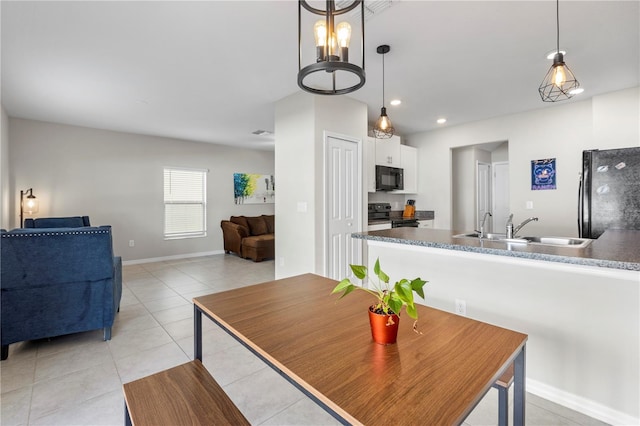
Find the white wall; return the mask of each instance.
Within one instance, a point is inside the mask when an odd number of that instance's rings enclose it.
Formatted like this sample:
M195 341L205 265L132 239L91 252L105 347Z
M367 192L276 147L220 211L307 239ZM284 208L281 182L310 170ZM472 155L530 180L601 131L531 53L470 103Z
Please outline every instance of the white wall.
M537 216L541 219L526 226L530 234L547 233L577 237L577 204L578 174L581 169L581 153L583 149L598 148L616 148L640 146L640 89L634 88L595 97L589 100L564 104L520 114L516 114L408 136L405 140L410 145L418 147L419 167L419 193L416 204L435 210L435 228L452 229L452 171L451 148L503 140L509 141L510 183L510 196L511 208L516 223L530 216ZM530 161L556 157L558 172L556 190L532 191L530 179ZM534 201L534 210L525 210L526 201Z
M0 188L1 192L0 203L0 228L7 229L11 227L10 214L10 198L9 161L9 120L3 107L0 106L1 121L0 122L0 178Z
M257 215L274 213L274 204L235 205L233 195L233 172L268 174L274 173L274 156L273 152L237 149L218 145L101 130L20 119L10 118L9 140L10 146L10 174L12 181L10 192L13 196L10 227L18 226L18 189L32 187L40 202L39 217L89 215L92 225L113 225L114 251L125 260L134 260L223 251L223 242L219 221L233 215ZM167 166L208 169L207 192L207 237L164 241L163 169ZM129 240L135 240L135 248L128 247Z
M461 231L474 231L477 227L476 209L477 203L477 196L476 192L477 180L477 162L491 163L491 153L476 147L465 147L463 148L457 148L452 151L452 228Z
M275 125L275 168L281 190L276 192L277 237L276 242L276 277L280 278L310 272L323 274L325 261L324 244L324 193L324 132L326 131L365 140L367 129L367 116L366 105L345 96L315 96L302 91L276 102ZM306 211L299 211L299 206L306 206ZM361 214L367 215L364 204ZM366 224L365 215L362 222Z
M279 177L277 185L275 210L277 219L276 230L276 278L295 275L301 273L314 271L316 250L315 239L315 205L316 175L314 159L315 155L315 130L314 99L301 93L277 102L275 114L275 174ZM306 212L298 211L300 206L306 206Z
M497 148L493 151L491 153L491 161L494 162L504 162L508 161L509 150L508 147L508 142L504 142Z
M593 138L592 145L588 145L585 149L613 149L623 147L631 147L640 145L640 88L637 87L633 89L615 92L593 98Z

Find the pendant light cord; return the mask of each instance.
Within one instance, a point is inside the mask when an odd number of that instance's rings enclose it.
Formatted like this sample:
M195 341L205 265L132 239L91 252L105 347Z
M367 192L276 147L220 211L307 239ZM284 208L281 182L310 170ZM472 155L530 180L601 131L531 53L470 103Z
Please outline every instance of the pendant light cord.
M384 108L385 104L384 102L385 98L385 62L384 58L386 54L386 53L382 55L383 59L383 74L382 93L382 105Z
M560 51L559 46L559 0L556 0L557 4L557 43L557 53L561 52Z

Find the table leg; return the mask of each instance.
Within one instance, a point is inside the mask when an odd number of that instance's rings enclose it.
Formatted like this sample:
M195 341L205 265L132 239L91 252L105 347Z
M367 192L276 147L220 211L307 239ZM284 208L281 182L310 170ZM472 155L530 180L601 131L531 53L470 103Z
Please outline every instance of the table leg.
M194 359L202 361L202 311L194 303Z
M525 424L525 415L526 391L525 387L526 375L526 345L524 345L520 351L514 362L514 426L521 426Z
M127 426L132 426L132 422L126 401L125 400L124 407L125 412L124 425Z

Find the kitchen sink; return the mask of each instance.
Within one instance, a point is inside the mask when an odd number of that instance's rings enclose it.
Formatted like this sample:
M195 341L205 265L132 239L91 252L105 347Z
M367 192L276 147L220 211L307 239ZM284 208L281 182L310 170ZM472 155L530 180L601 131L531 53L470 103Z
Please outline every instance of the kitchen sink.
M511 239L507 239L505 234L488 233L481 239L484 240L500 241L507 243L533 244L538 245L558 246L563 247L583 248L590 244L593 240L585 238L559 237L532 237L534 236L522 237L518 236ZM459 238L480 239L479 233L473 232L474 233L469 233L453 235L453 238Z
M593 241L592 239L582 238L558 237L517 237L528 241L528 242L532 244L548 245L557 246L580 248L586 247L588 245Z
M483 239L490 240L504 240L507 236L504 234L487 233L483 238ZM478 239L480 238L479 233L473 233L461 234L453 235L453 238L473 238Z

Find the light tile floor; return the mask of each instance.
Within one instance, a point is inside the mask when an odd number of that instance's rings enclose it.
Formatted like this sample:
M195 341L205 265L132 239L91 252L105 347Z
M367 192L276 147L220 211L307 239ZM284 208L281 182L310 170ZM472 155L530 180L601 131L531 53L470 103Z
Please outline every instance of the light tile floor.
M185 362L193 358L193 310L191 301L193 297L274 279L274 261L256 263L230 255L212 256L127 266L123 270L123 294L120 311L116 318L111 341L103 342L101 330L15 344L11 344L9 358L0 364L1 408L0 423L5 426L14 425L122 425L124 416L122 384ZM203 320L203 363L253 425L314 425L337 424L333 419L303 394L208 320ZM526 412L528 425L599 425L603 423L528 393ZM469 425L489 425L497 423L497 392L492 389L465 421Z

